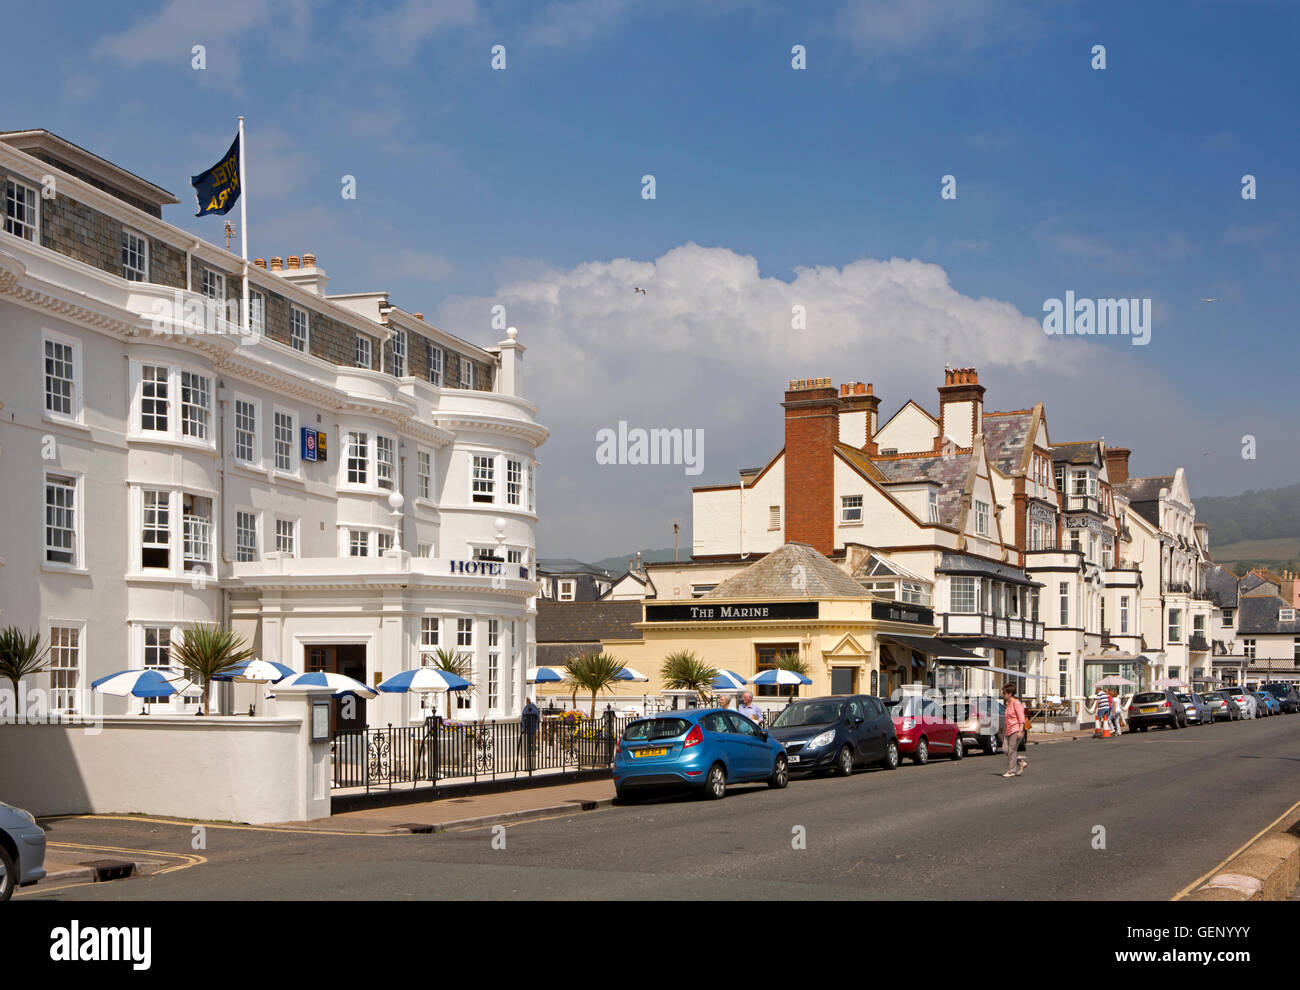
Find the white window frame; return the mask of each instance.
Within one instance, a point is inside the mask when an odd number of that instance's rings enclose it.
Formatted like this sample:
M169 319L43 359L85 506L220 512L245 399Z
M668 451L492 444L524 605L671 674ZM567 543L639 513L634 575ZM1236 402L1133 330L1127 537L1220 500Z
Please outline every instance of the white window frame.
M375 483L377 487L386 491L394 491L396 484L396 439L382 434L375 434L374 453Z
M1070 587L1069 582L1058 582L1058 613L1059 625L1063 627L1069 627L1070 605Z
M236 506L234 527L235 533L235 562L245 563L258 562L261 558L261 513L248 507ZM244 537L251 532L251 545L244 542ZM251 521L251 528L245 524L245 520Z
M140 486L137 490L139 494L139 532L134 534L133 544L138 552L137 571L157 571L174 572L176 562L177 542L175 531L175 493L172 489ZM145 549L167 549L167 563L165 567L145 563ZM146 531L154 533L162 532L166 534L166 542L160 542L154 539L146 543ZM151 507L148 503L148 495L164 496ZM158 513L166 513L159 526ZM153 525L147 525L151 512Z
M841 504L840 525L860 525L863 520L864 495L841 495Z
M286 553L293 558L299 558L299 520L295 518L276 516L274 523L275 552ZM282 546L283 529L287 526L287 539L290 546L287 550Z
M62 422L79 423L83 422L83 389L82 348L81 343L77 338L47 330L42 333L41 355L42 359L44 418ZM71 410L66 413L50 409L49 374L48 370L50 359L45 351L50 344L68 348L71 352L71 369L69 405Z
M1130 601L1130 596L1123 594L1120 598L1120 624L1119 635L1127 635L1129 631Z
M358 333L356 337L355 356L356 367L373 370L373 342L368 336Z
M390 350L392 362L392 374L398 378L407 376L408 333L404 330L395 328L393 337L390 342Z
M266 298L264 293L250 289L249 296L249 328L252 333L264 334L266 327Z
M467 389L475 389L476 375L474 363L466 355L460 355L460 377L461 387Z
M84 553L84 476L76 472L53 469L48 469L40 473L42 518L42 567L48 569L86 571ZM70 489L70 504L56 506L56 511L67 511L71 513L70 546L52 545L49 540L50 531L49 520L51 504L49 500L50 478L55 479L61 489ZM51 560L49 555L52 551L58 553L71 553L71 561ZM58 526L58 532L64 532L66 527Z
M444 385L445 367L445 355L443 349L431 343L427 343L426 353L429 381L433 384L440 387Z
M146 236L124 225L122 229L121 251L122 255L122 277L129 281L144 283L149 282L149 242ZM136 267L130 263L133 255L140 259L141 265ZM138 242L138 245L131 242Z
M370 530L361 528L345 528L344 532L344 548L348 557L367 557L371 556ZM362 552L355 552L359 548Z
M172 438L175 430L175 422L172 412L173 401L172 368L166 365L161 365L150 362L141 362L133 366L135 385L133 391L133 425L139 434ZM150 414L156 420L161 415L165 422L164 429L145 426L145 414L143 406L146 398L144 392L149 386L160 386L166 391L160 399L156 394L148 398L152 402L162 402L163 408L161 414L155 411ZM146 380L145 373L146 367L152 373L162 369L163 373L162 378L152 377Z
M963 575L959 575L949 578L949 611L954 614L979 614L980 608L979 579L973 576Z
M262 462L262 455L260 429L261 415L261 401L236 392L233 398L231 418L234 436L233 455L236 461L247 466L260 467ZM252 424L251 431L241 426L241 404L251 410ZM241 455L241 445L247 445L251 450L251 456L247 457Z
M457 617L456 650L467 650L472 654L475 648L474 639L474 619L470 617Z
M487 623L487 693L486 703L488 711L500 711L501 645L501 620L496 618L488 618Z
M417 499L432 500L433 456L431 452L423 449L417 449Z
M990 503L977 499L974 502L976 521L976 533L982 536L986 536L990 535Z
M86 622L82 620L51 619L47 627L47 641L50 645L48 654L49 664L47 668L49 676L49 711L53 714L79 715L86 682ZM75 662L70 665L56 665L56 661L64 657L64 650L75 650ZM56 686L56 674L71 672L72 685L68 686ZM70 647L58 641L63 636L56 636L56 632L75 634L76 644ZM58 703L63 692L69 693L71 705L62 705Z
M1170 608L1167 614L1167 626L1168 642L1171 644L1183 644L1182 631L1182 610L1177 608Z
M212 375L206 373L193 371L187 368L181 368L178 377L180 403L178 422L181 439L191 442L213 445L214 439L212 427L214 384ZM204 399L202 405L191 400L196 394ZM202 415L190 415L195 409Z
M576 600L576 579L561 579L557 581L557 601L566 602L571 602Z
M204 266L201 270L201 295L224 306L226 300L225 283L225 274Z
M39 234L41 222L41 201L36 189L12 176L7 176L6 181L5 198L4 231L32 243L39 243ZM30 215L20 218L17 214L20 209ZM16 194L20 189L26 194L21 197Z
M939 523L939 515L938 494L931 490L928 494L927 507L928 521L931 523Z
M522 504L523 484L523 461L519 459L506 457L506 496L507 504L518 506Z
M493 505L497 504L497 488L496 483L498 454L481 451L470 451L469 494L468 500L470 504L480 504ZM480 461L487 470L486 474L480 474ZM485 494L488 498L479 498Z
M310 314L308 310L291 304L290 309L289 346L302 353L310 353ZM301 337L296 333L301 329Z
M346 448L341 459L341 466L344 484L353 487L370 488L371 468L370 461L372 456L369 430L347 430L346 435Z
M297 451L298 418L294 411L277 406L273 410L272 424L273 430L273 461L276 472L294 475L298 474ZM281 417L288 417L288 424L287 467L282 466L280 457L281 453L279 431Z

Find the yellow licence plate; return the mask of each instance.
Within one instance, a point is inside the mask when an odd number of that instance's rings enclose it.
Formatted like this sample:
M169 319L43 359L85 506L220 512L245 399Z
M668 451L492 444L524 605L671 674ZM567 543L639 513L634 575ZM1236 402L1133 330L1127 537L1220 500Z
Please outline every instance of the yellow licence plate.
M1148 708L1142 708L1141 713L1147 714L1152 713L1156 713L1157 709L1153 707Z
M654 749L643 749L634 751L634 756L639 757L665 756L668 752L668 748L656 748Z

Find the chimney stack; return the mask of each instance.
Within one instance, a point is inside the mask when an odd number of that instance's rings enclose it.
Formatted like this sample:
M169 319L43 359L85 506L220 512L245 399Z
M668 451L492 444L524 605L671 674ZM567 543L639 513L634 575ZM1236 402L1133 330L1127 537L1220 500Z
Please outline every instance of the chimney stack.
M1108 447L1106 451L1106 463L1109 480L1112 486L1126 483L1129 479L1129 459L1132 451L1128 448L1116 447Z
M784 476L785 481L784 542L804 542L826 556L834 551L834 461L833 448L839 437L839 419L842 402L830 378L792 380L782 403L785 413L785 439Z
M878 426L879 398L875 395L872 383L853 382L840 385L839 441L874 455L878 454L878 448L873 439Z
M979 383L977 370L973 368L945 369L945 385L938 388L940 400L940 430L934 446L935 451L943 449L945 439L949 439L960 448L971 448L975 436L982 432L982 410L985 388Z

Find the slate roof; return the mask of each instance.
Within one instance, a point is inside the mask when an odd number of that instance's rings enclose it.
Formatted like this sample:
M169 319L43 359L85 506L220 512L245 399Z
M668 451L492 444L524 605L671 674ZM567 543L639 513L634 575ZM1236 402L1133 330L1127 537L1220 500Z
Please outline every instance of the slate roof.
M1026 443L1031 442L1030 431L1034 417L1033 411L1018 411L1009 413L986 413L983 419L983 430L986 453L989 462L1005 475L1019 474L1022 468Z
M1290 606L1283 600L1275 595L1266 597L1246 598L1240 599L1236 625L1238 637L1256 634L1300 634L1300 617L1290 622L1283 623L1278 620L1279 610Z
M578 560L569 558L539 558L537 562L539 574L555 575L568 574L589 574L608 578L612 576L609 572Z
M1066 462L1071 464L1082 465L1102 462L1098 441L1085 441L1068 443L1052 444L1051 449L1052 459L1054 463Z
M867 477L879 483L883 483L889 480L888 476L881 471L867 454L857 448L843 444L835 444L835 450L849 462Z
M1217 564L1213 564L1207 570L1205 580L1206 591L1211 600L1218 608L1237 608L1238 578L1234 573Z
M1160 490L1172 487L1174 480L1174 475L1167 476L1140 478L1131 478L1126 482L1117 486L1117 490L1128 498L1131 503L1158 501Z
M941 486L937 497L939 522L951 526L957 526L959 518L966 477L969 471L972 452L947 456L937 453L932 456L919 457L911 456L874 458L873 463L892 483L918 483L928 481L935 482Z
M642 639L640 631L632 628L631 624L642 620L642 603L638 600L625 601L561 602L539 599L537 603L536 636L539 645L545 643L593 644L605 639Z
M725 580L703 597L707 599L753 599L866 598L870 596L861 585L823 555L807 544L792 542L774 550L739 573Z

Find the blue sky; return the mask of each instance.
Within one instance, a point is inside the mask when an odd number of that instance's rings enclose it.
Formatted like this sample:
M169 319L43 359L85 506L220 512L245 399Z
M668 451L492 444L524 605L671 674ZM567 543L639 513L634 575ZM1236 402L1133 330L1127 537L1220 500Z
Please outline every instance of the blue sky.
M991 409L1046 403L1053 440L1096 438L1132 447L1135 473L1156 474L1187 466L1194 495L1225 494L1297 481L1294 294L1300 267L1294 44L1300 17L1294 3L1022 3L861 0L787 5L740 1L316 4L295 0L229 0L223 4L141 3L128 15L107 4L49 3L42 16L59 25L59 60L47 45L11 46L0 72L5 91L28 95L8 128L43 126L177 193L168 221L219 241L220 220L194 220L189 178L226 150L237 113L247 116L251 254L316 253L337 292L382 288L464 338L491 344L490 305L504 303L528 350L528 387L554 437L543 447L541 553L593 557L671 541L671 518L690 524L690 485L728 481L781 446L780 390L791 376L874 381L887 415L912 396L933 410L944 364L979 366ZM1038 326L1044 301L1069 290L1086 297L1151 297L1155 313L1151 344L1046 337ZM594 432L618 422L705 429L705 472L596 465ZM808 329L789 329L791 302L809 307ZM1258 199L1241 199L1242 175L1256 175ZM357 200L340 198L341 176L356 176ZM807 70L791 69L794 44L807 46ZM940 199L942 175L956 177L957 199ZM194 44L206 45L207 69L190 68ZM495 44L506 45L507 69L490 69ZM641 198L641 175L655 175L656 199ZM1257 459L1239 456L1244 435L1257 437ZM1106 69L1090 68L1095 44L1106 45Z

